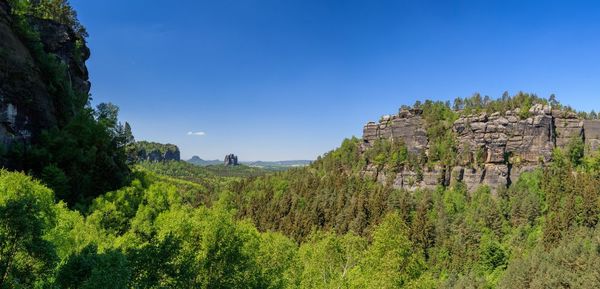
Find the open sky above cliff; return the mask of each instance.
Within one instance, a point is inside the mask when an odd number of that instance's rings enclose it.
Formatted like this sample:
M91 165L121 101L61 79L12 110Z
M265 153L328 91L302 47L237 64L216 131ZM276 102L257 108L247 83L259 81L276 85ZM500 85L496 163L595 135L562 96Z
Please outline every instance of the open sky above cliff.
M71 0L82 22L90 32L89 44L93 56L88 62L91 77L94 103L111 101L121 107L121 120L130 121L137 139L173 143L180 146L184 159L196 155L206 159L220 158L229 153L235 153L243 160L313 159L339 145L345 137L361 136L363 124L384 114L395 113L401 104L413 104L416 99L450 100L458 96L464 97L476 92L497 98L505 91L513 93L521 90L545 97L554 92L560 101L583 110L600 110L600 4L596 1L340 1L311 0L291 1L269 0L213 1Z

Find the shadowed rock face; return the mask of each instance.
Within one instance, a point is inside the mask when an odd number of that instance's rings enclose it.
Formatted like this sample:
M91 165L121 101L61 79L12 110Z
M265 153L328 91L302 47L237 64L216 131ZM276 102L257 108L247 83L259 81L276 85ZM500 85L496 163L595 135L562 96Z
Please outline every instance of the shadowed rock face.
M228 156L227 154L224 160L224 165L229 166L235 166L239 165L238 161L238 157L237 156L233 154L229 154Z
M10 9L6 1L0 0L0 145L9 146L15 142L27 143L36 138L42 130L53 127L57 125L56 96L52 92L47 80L48 76L43 74L43 70L36 61L33 53L14 27L14 20L10 14ZM32 28L40 34L41 42L45 52L55 56L67 66L67 76L75 92L87 96L90 90L90 84L88 80L88 74L85 62L89 56L89 50L81 41L78 48L76 34L68 27L49 20L30 19Z
M394 176L385 176L383 171L378 171L376 166L368 165L364 172L364 176L376 176L381 183L392 177L394 187L412 190L423 188L434 188L439 185L447 186L462 181L471 191L483 185L487 185L495 192L497 188L507 187L524 172L533 170L550 161L554 147L565 148L573 138L582 138L585 142L587 151L594 151L600 148L600 120L580 120L575 114L552 109L548 106L536 105L529 110L529 118L519 119L520 110L503 113L483 114L462 117L455 121L453 128L456 139L458 154L462 158L457 161L457 166L446 168L422 168L420 175L413 171L404 168ZM407 146L410 152L428 152L427 128L418 111L408 111L404 110L397 115L383 117L379 123L371 122L364 126L363 142L363 150L369 149L376 139L391 139L402 140Z

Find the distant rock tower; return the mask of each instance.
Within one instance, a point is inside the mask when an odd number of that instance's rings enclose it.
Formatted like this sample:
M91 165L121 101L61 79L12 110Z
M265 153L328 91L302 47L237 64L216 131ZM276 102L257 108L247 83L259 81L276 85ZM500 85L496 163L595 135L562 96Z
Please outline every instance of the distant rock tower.
M226 155L224 162L224 165L229 166L235 166L239 165L238 162L238 158L237 156L233 154L228 154L230 155Z

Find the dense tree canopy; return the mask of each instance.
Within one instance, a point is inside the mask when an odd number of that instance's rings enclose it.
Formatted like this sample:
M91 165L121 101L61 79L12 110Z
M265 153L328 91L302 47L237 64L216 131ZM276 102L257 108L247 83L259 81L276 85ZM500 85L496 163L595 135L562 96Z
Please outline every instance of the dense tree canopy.
M0 288L28 288L53 286L57 288L468 288L542 288L562 286L573 288L587 288L600 286L599 273L595 265L600 257L597 230L599 214L599 157L572 158L569 152L555 151L554 162L544 169L524 174L512 187L493 196L486 187L469 194L462 186L412 193L390 189L381 185L352 179L351 172L342 177L341 171L328 169L343 167L352 151L348 140L341 148L329 154L310 167L248 180L214 178L215 186L211 187L150 172L147 168L138 170L131 185L97 198L84 214L69 209L62 203L56 203L51 190L19 173L0 172L0 240L2 244L0 269L5 273ZM314 190L306 195L299 190Z

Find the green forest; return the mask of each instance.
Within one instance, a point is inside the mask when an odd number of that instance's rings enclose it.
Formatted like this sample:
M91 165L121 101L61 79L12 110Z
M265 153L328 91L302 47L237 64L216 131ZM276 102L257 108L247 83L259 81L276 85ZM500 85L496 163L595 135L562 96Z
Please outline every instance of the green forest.
M221 177L205 170L190 180L178 162L135 166L130 184L96 198L83 210L72 209L43 184L23 173L0 172L0 227L2 288L593 288L598 285L600 236L596 230L599 214L600 157L572 159L568 153L556 150L552 164L544 169L523 175L515 184L495 197L485 186L470 194L459 184L454 187L432 191L404 192L361 179L348 170L357 161L357 139L350 139L309 167L258 177Z
M460 116L483 112L502 112L520 107L524 120L534 104L551 104L567 111L576 111L559 103L553 95L547 99L524 93L493 99L479 94L449 102L423 101L402 108L422 108L431 147L429 156L411 154L403 143L383 139L365 152L361 152L362 139L350 138L306 167L274 172L249 167L197 166L181 161L148 162L129 157L135 144L130 125L119 122L117 105L103 103L93 108L88 96L77 95L69 85L64 66L40 48L39 37L30 26L28 17L50 19L69 26L85 41L86 33L66 0L33 1L11 0L16 28L36 53L35 58L54 85L54 96L62 104L58 126L45 131L35 143L3 150L0 160L12 165L0 171L0 288L205 288L209 289L252 288L284 289L293 288L598 288L600 283L600 153L585 154L582 142L573 141L566 149L554 149L551 162L514 180L511 186L494 193L486 186L471 192L461 182L431 190L405 191L360 175L368 162L393 173L404 167L449 166L460 160L450 125ZM598 119L597 113L576 112L583 119ZM145 149L155 149L151 143L141 142Z

